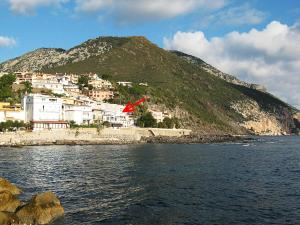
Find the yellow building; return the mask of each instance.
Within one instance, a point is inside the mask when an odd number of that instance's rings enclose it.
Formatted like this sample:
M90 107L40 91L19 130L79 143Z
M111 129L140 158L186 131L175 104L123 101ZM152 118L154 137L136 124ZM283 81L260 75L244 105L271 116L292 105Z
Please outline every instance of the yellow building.
M10 105L10 103L4 102L0 102L0 122L5 122L10 120L11 121L24 121L25 119L25 113L22 109L20 104L17 104L13 106Z

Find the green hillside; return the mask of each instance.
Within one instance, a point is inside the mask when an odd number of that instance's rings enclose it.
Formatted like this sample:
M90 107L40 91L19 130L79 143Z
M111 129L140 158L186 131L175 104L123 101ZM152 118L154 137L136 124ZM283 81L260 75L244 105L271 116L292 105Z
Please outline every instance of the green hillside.
M275 116L282 123L287 123L287 119L290 125L288 129L293 129L294 127L292 116L295 110L285 103L267 93L262 92L243 86L235 85L217 77L207 72L197 63L190 63L175 52L170 52L160 48L143 37L101 37L96 39L90 40L65 52L67 54L75 50L77 54L84 49L92 55L83 59L65 63L60 66L52 63L42 68L43 71L53 73L59 72L66 73L75 73L80 74L92 72L108 76L113 81L131 81L137 83L142 82L146 82L150 85L146 90L151 99L149 104L164 105L171 110L175 110L175 107L181 111L181 120L184 126L192 128L199 131L212 132L226 132L237 133L246 132L237 124L243 121L243 117L230 107L232 103L245 100L255 100L265 112ZM109 50L101 53L97 54L97 46L110 46ZM199 59L199 63L204 62ZM125 101L128 99L121 99Z

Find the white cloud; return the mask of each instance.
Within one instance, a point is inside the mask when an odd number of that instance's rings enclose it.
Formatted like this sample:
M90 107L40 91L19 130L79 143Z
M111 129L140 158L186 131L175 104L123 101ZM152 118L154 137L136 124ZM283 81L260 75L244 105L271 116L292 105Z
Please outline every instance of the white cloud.
M7 37L1 36L0 37L0 47L10 47L15 45L16 43L15 39Z
M53 6L58 6L62 3L64 3L68 1L69 0L8 0L10 5L10 9L15 12L21 14L33 14L38 7Z
M172 1L166 0L104 0L76 0L76 12L97 13L103 11L103 10L108 11L115 15L117 15L118 19L124 22L129 22L148 19L166 19L190 13L196 10L208 10L217 9L222 7L226 4L227 0L174 0Z
M232 32L223 37L214 37L210 39L206 38L203 32L178 32L171 38L165 38L164 41L165 48L178 50L198 57L217 67L225 72L236 75L240 78L247 81L264 84L270 91L283 99L296 106L300 105L300 40L300 23L290 26L274 21L269 24L262 30L253 29L247 33Z
M207 18L203 19L201 22L201 24L206 26L214 24L215 25L238 25L236 26L246 25L251 24L249 25L260 24L266 17L266 13L263 12L251 7L248 3L243 5L229 8L225 10L222 10L213 14L207 16Z

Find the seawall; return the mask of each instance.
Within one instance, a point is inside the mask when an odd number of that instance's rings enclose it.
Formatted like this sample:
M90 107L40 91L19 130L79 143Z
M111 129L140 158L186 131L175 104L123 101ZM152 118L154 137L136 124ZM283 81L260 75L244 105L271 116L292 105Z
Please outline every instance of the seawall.
M95 129L97 128L80 128L78 129L56 130L50 130L31 132L22 131L18 132L11 132L0 134L0 146L15 146L38 145L51 145L55 144L59 145L70 144L70 145L74 144L122 144L143 143L145 139L153 137L166 137L179 138L185 136L191 135L191 130L181 129L170 129L148 128L121 128L117 129L111 128L107 128L100 130Z

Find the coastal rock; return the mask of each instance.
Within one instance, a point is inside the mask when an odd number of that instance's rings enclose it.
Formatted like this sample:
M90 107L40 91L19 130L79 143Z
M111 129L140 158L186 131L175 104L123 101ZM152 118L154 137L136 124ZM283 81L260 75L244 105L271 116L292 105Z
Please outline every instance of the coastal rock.
M7 191L4 191L0 192L0 211L7 212L9 212L14 213L16 210L21 204L20 200L17 199L11 192Z
M10 183L10 182L3 178L0 178L0 192L4 191L8 191L14 195L18 195L21 194L22 191L16 186Z
M33 224L41 225L44 224L48 224L54 221L59 218L64 216L64 210L59 200L54 193L50 192L46 192L46 193L39 194L35 196L30 200L28 204L24 205L18 212L17 210L17 215L19 218L22 224L26 225Z
M243 127L257 135L281 135L286 133L285 129L284 128L280 122L275 116L270 114L266 112L261 109L257 102L253 101L239 101L241 102L236 102L231 105L232 110L233 109L242 116L244 121L240 124Z
M16 215L12 213L4 212L0 212L0 224L3 225L20 225L18 217Z
M295 119L297 123L300 124L300 113L295 113L297 114L294 114L293 118L294 116L294 121Z

